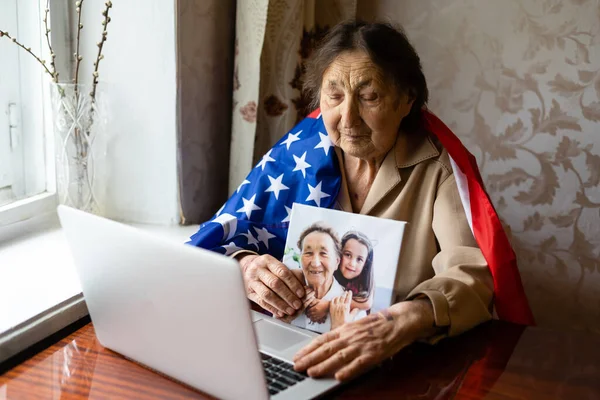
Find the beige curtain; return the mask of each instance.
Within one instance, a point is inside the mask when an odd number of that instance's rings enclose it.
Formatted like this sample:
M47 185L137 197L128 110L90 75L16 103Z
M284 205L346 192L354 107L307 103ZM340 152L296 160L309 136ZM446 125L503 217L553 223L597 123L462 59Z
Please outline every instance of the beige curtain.
M307 114L307 105L300 92L302 81L302 61L308 57L315 43L329 27L345 19L355 17L357 1L329 0L264 0L260 1L238 1L236 20L236 58L234 70L234 99L229 190L231 194L239 185L256 162L282 135Z
M299 91L303 60L307 57L316 40L333 24L350 17L387 21L403 25L421 57L431 93L430 108L449 124L476 156L491 196L501 216L512 228L526 290L540 325L568 327L600 331L600 13L598 0L360 0L352 1L268 0L262 1L239 1L237 11L237 44L230 182L230 192L242 181L256 160L300 118L307 113Z
M200 223L209 219L227 198L228 165L222 161L227 159L230 148L232 74L233 76L234 28L236 7L235 0L177 0L177 69L178 157L179 197L181 223Z

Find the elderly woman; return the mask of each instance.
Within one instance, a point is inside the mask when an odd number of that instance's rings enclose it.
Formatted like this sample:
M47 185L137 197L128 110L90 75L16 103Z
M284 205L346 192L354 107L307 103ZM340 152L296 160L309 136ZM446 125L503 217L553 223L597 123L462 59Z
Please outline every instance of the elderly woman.
M448 154L421 126L421 110L428 99L428 91L418 56L403 33L387 25L350 22L333 27L314 54L307 67L306 90L320 108L327 134L335 146L342 173L342 186L337 200L341 210L409 222L399 259L395 290L398 302L385 311L347 324L318 338L295 356L295 367L314 377L332 374L339 380L348 380L417 340L435 341L446 335L457 335L491 318L493 282L485 260L474 239L461 204ZM269 255L247 255L238 257L247 282L260 279L268 290L258 293L258 302L279 313L285 313L289 306L299 302L302 285L285 266ZM277 265L276 273L272 274L272 264Z
M295 356L295 368L316 377L334 374L338 380L349 380L414 342L422 339L433 343L446 336L457 335L491 318L495 282L485 259L475 240L462 204L448 151L427 128L424 117L428 91L418 56L403 33L386 24L355 22L347 22L333 28L314 52L307 69L306 91L320 109L322 121L336 152L341 176L341 184L334 206L344 211L410 222L405 232L394 288L397 302L387 309L341 326L320 336ZM302 311L306 293L302 282L277 259L269 254L260 255L246 251L233 252L238 246L230 243L224 249L239 260L249 298L278 317L291 316ZM232 212L253 213L253 197L238 210L239 204L228 206ZM225 213L214 218L224 226L224 237L230 238L231 227L223 223ZM269 159L264 157L255 173L260 173ZM243 222L229 215L238 230ZM501 228L490 231L489 236L502 232ZM518 279L518 271L505 281ZM272 186L277 181L269 175Z
M297 245L301 251L300 262L302 270L292 270L298 280L304 283L314 291L315 303L321 301L328 302L344 294L344 289L334 277L334 272L338 269L341 259L341 247L339 238L332 228L323 223L317 223L308 227L301 233ZM287 322L291 321L298 326L322 333L330 331L332 323L328 309L323 322L315 323L303 313L295 313L291 316L282 318ZM308 306L313 307L312 301Z

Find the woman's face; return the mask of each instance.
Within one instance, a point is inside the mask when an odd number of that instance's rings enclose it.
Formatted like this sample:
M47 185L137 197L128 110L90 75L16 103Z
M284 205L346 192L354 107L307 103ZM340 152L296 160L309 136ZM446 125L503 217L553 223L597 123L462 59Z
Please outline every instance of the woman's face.
M395 86L386 81L379 68L373 63L368 55L360 50L340 54L324 72L320 96L320 107L324 123L329 136L333 143L349 155L363 159L382 158L394 145L402 119L409 113L413 102L406 94L399 94Z
M343 248L342 253L341 272L344 277L349 280L356 278L362 273L368 254L368 247L354 239L348 239Z
M318 287L327 283L332 279L334 271L337 270L338 266L340 260L336 251L334 242L331 236L322 232L312 232L304 238L301 261L302 268L308 284L313 287Z

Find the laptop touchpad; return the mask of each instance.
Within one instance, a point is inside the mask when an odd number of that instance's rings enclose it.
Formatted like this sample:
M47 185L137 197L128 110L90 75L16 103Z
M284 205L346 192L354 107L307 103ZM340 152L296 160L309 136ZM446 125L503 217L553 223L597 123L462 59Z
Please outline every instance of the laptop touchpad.
M261 346L265 346L277 351L283 351L302 342L310 339L311 337L279 325L272 323L267 320L261 319L261 320L254 322L254 326L258 341Z

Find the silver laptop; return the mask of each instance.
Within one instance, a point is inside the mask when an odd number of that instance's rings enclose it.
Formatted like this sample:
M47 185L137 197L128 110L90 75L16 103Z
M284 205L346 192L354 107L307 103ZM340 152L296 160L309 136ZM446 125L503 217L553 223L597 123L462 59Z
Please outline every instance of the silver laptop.
M321 395L339 384L335 379L313 379L293 371L292 356L317 335L250 310L238 263L229 258L209 251L163 239L135 228L60 205L58 214L70 247L97 337L102 345L127 357L208 394L224 399L305 399Z

